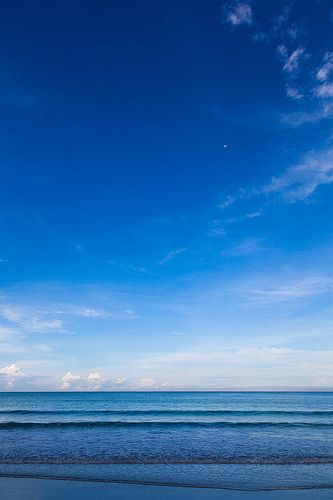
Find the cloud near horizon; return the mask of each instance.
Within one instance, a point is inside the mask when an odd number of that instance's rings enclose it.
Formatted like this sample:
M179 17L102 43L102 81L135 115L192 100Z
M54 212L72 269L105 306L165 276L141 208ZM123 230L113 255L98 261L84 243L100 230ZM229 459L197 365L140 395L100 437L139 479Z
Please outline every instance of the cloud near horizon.
M169 380L162 382L157 382L151 377L145 377L135 380L129 380L125 378L111 378L102 375L98 372L91 372L85 376L67 372L61 379L61 385L52 390L71 391L102 391L135 390L139 391L154 390L191 390L195 387L206 389L239 389L254 388L263 389L268 387L295 388L307 387L313 389L323 386L328 387L333 387L333 376L330 368L333 361L333 351L326 350L318 351L308 351L277 346L275 347L247 347L236 349L205 351L174 352L145 359L144 362L150 371L160 371L163 365L169 373ZM31 390L25 385L20 384L26 376L17 365L13 364L0 369L0 382L3 390ZM197 376L193 378L185 374L182 381L174 377L180 365L188 366L187 371L192 372L192 366L196 366ZM208 385L206 381L197 379L206 373L208 365L212 367Z

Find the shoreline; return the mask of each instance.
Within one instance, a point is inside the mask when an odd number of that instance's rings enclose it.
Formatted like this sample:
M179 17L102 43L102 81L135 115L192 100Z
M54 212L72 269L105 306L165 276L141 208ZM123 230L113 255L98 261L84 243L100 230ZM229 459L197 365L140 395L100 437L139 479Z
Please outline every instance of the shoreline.
M161 482L130 480L115 479L89 478L62 476L45 476L39 475L0 473L0 483L2 479L11 479L15 480L24 479L46 481L58 481L78 483L98 483L113 485L154 487L159 488L166 488L198 490L212 490L251 493L267 493L277 491L285 492L292 491L304 491L333 490L333 484L326 484L306 486L286 486L274 487L252 488L247 488L220 486L201 485L185 484L175 484L168 482Z
M78 500L124 500L172 500L251 500L328 500L332 498L331 489L303 489L260 491L237 490L216 488L153 485L131 484L120 482L114 482L83 480L76 480L65 478L56 478L8 477L0 476L0 497L15 500L23 499L30 500L61 500L65 499Z
M312 491L327 490L333 492L333 464L302 465L298 466L252 465L199 466L195 465L188 466L148 465L143 464L133 466L120 464L106 466L96 464L92 465L45 464L19 465L8 464L0 466L0 478L18 480L24 479L31 480L55 481L117 485L140 486L170 488L174 490L181 488L188 490L208 490L237 492Z

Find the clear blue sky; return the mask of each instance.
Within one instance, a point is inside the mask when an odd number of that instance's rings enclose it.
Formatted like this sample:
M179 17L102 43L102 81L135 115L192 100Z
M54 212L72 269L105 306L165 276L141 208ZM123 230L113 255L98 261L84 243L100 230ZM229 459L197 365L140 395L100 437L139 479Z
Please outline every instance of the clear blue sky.
M333 289L333 3L323 0L285 2L192 0L90 1L27 2L14 0L1 6L0 21L1 66L0 261L0 387L6 390L85 389L200 389L317 387L333 387L332 293Z

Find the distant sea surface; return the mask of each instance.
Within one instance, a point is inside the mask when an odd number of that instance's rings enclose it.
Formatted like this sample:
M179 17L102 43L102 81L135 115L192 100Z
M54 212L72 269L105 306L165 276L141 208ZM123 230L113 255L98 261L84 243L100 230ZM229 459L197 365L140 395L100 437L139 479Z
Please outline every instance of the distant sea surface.
M333 487L333 392L294 392L290 393L264 392L121 392L68 393L0 393L0 475L73 478L85 480L104 480L130 482L246 489L306 488Z

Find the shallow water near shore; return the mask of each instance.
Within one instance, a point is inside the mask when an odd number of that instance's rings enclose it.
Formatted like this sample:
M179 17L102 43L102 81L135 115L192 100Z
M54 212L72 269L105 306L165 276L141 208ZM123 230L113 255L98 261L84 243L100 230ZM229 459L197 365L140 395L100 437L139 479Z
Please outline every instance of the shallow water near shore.
M73 478L83 480L119 481L133 483L255 490L277 490L283 488L333 488L333 393L217 393L197 392L187 393L163 392L157 393L2 393L0 397L0 475Z
M57 481L51 480L4 478L0 478L0 497L15 500L37 500L54 500L70 498L72 500L104 500L108 499L117 500L179 500L263 500L331 500L331 491L323 489L317 490L261 491L242 491L200 488L187 488L177 487L115 484L98 482L61 480Z

